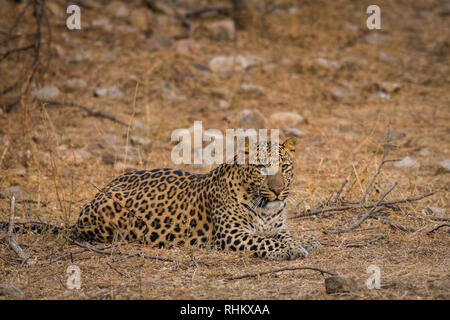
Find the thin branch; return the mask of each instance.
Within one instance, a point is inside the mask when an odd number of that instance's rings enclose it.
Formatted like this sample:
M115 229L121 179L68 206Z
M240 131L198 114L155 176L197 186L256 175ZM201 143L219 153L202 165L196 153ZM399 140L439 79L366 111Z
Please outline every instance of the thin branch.
M429 235L434 232L438 230L443 227L450 227L450 224L442 224L438 226L427 232L427 235ZM449 233L450 233L450 230L446 231Z
M376 242L384 238L382 235L378 235L376 238L369 240L366 241L366 243L358 244L359 243L353 244L349 244L343 246L345 247L354 248L358 248L366 246Z
M119 120L113 116L99 111L93 111L87 107L85 106L70 102L65 102L63 103L59 101L52 100L50 101L45 101L45 103L49 106L64 106L73 107L82 110L86 112L88 116L95 117L103 118L114 122L124 126L128 126L128 125L120 120Z
M337 206L328 207L311 211L307 210L293 214L288 218L300 218L312 216L317 215L322 213L331 212L345 211L347 210L360 208L360 204L351 204L347 205ZM417 201L421 200L434 194L434 192L428 192L424 194L419 196L411 197L404 199L393 200L379 203L377 206L381 207L382 206L388 207L399 204ZM367 204L362 207L367 209L374 207L375 203L373 204Z
M386 158L388 154L391 140L390 120L389 120L387 128L386 141L386 142L383 148L383 154L381 162L378 167L371 181L367 187L362 197L360 204L362 206L364 206L367 197L370 193L378 176L381 172L383 165L387 162L392 160L386 160Z
M367 211L353 224L347 228L342 229L338 229L329 231L330 233L337 234L347 232L352 230L356 228L361 225L361 223L365 221L375 210L389 193L397 186L397 182L396 182L383 194L380 196L379 200L375 203L373 207Z
M112 269L122 276L124 277L131 278L131 276L122 272L119 270L114 266L112 264L110 261L107 261L106 264Z
M13 195L11 198L10 216L7 234L3 237L0 240L2 240L9 244L10 246L22 260L25 266L30 266L36 263L36 259L32 259L27 255L16 241L13 236L14 226L15 204L15 198Z
M304 270L310 270L320 272L323 277L326 274L332 275L336 275L337 274L328 271L313 267L297 266L295 267L286 267L278 269L253 273L246 274L242 275L234 276L227 277L226 280L234 280L248 278L252 278L267 274L280 272L283 271Z

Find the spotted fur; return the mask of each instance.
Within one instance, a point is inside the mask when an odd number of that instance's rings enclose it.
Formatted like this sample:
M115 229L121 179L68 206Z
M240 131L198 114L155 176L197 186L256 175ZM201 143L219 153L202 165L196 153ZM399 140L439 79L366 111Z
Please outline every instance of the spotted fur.
M110 242L116 240L139 241L161 247L176 245L212 245L221 250L251 250L257 256L277 260L291 259L308 256L308 249L314 247L308 243L292 239L283 212L293 176L293 159L295 151L295 139L289 139L279 146L279 171L272 175L262 175L265 165L251 164L237 164L236 161L220 165L207 174L195 174L180 170L164 168L160 169L129 172L115 178L88 203L82 209L74 229L77 236L84 240L91 241ZM271 143L257 147L257 153L270 150Z

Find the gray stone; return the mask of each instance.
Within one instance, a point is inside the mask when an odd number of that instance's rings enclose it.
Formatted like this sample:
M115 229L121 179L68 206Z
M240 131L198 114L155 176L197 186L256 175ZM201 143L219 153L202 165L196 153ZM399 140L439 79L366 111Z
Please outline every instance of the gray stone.
M235 55L233 56L217 56L211 59L209 63L209 68L212 72L217 73L221 73L240 72L245 70L251 67L264 62L264 59L258 57L252 56Z
M322 58L318 58L316 59L315 60L315 64L329 69L330 68L340 68L341 65L340 64L338 61L329 59Z
M306 123L306 119L302 116L296 113L292 112L275 112L277 113L273 113L270 117L270 121L273 126L279 128L294 128L298 126Z
M326 292L327 294L342 293L349 293L354 292L359 290L359 287L357 281L353 278L335 275L325 279L325 284Z
M134 27L141 30L147 30L148 28L148 21L147 10L139 9L134 9L131 13L129 17L129 23Z
M446 171L450 171L450 159L445 159L447 160L442 161L439 163L440 167L446 170Z
M242 116L240 120L240 124L241 128L246 129L262 129L266 127L267 120L261 112L255 109L253 110L248 110L246 109L242 111Z
M243 93L251 96L256 97L260 96L264 94L264 88L261 86L248 83L244 83L239 86L238 91L239 93Z
M208 31L212 39L222 41L227 41L234 40L236 37L236 31L234 21L230 19L223 19L225 20L214 21L206 24L205 27Z
M389 42L391 39L391 37L390 36L386 34L382 34L378 32L370 32L372 33L368 33L364 38L365 41L370 44L381 44Z
M442 208L438 207L434 207L430 206L426 208L426 213L433 214L439 216L445 216L446 214L446 210Z
M386 53L382 51L380 51L378 57L379 55L379 59L385 62L387 62L391 63L395 62L396 59L393 56Z
M283 131L286 136L291 137L301 137L305 135L305 132L299 129L295 128L291 128L287 127L288 128L283 128Z
M193 39L182 39L176 42L176 44L175 49L178 54L184 55L188 55L193 53L200 48L199 44Z
M222 99L218 101L218 105L220 109L228 109L230 107L230 103L227 101Z
M96 88L94 92L94 96L99 97L105 97L118 98L122 98L124 95L116 86L108 87L101 86L101 87Z
M6 187L0 190L0 198L9 198L13 196L14 196L16 200L22 200L23 198L23 194L22 190L20 186L9 186L11 187Z
M390 95L384 92L379 92L372 94L370 97L370 99L375 100L390 100Z
M36 89L33 93L33 98L34 98L40 101L49 101L54 99L58 97L60 92L58 88L54 86L46 86Z
M212 97L222 99L228 99L231 95L230 91L226 88L222 87L217 87L219 88L213 88L210 93Z
M409 168L417 168L420 166L419 163L410 157L407 156L401 160L394 163L394 166L400 168L404 167Z
M72 89L83 88L87 86L87 84L85 80L80 78L70 78L72 79L68 79L65 83L65 87L69 89Z
M114 166L114 170L118 172L122 172L122 171L126 172L136 170L137 167L134 165L127 163L120 162L116 162Z
M0 296L4 296L14 298L21 298L25 297L25 295L22 290L19 289L11 285L7 284L0 284Z
M123 2L119 1L115 1L111 2L107 5L106 10L107 12L117 18L123 18L128 17L130 13L127 7Z

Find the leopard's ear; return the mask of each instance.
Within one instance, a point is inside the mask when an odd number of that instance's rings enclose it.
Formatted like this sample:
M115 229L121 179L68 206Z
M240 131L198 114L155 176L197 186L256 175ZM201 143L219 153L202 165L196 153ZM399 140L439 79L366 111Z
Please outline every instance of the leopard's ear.
M289 154L293 157L295 154L297 139L294 137L290 137L292 138L289 138L285 141L283 142L283 146Z

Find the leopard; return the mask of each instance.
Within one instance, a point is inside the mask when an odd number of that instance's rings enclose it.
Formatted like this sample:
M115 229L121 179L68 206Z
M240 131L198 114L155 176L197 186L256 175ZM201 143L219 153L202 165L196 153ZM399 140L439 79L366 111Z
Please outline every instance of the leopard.
M116 177L104 188L99 190L92 200L83 206L76 221L71 230L74 237L83 241L92 242L136 241L157 247L190 246L210 246L219 250L252 252L254 256L274 260L290 260L307 257L312 250L321 247L317 241L307 241L294 239L288 227L285 211L286 204L294 174L294 161L297 139L292 137L281 143L270 142L257 144L256 155L269 154L276 149L278 164L274 173L267 174L269 163L250 162L248 143L245 147L246 158L244 163L239 162L237 156L230 161L220 164L208 173L191 173L177 168L161 168L150 170L137 170L124 173Z

